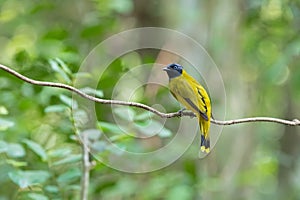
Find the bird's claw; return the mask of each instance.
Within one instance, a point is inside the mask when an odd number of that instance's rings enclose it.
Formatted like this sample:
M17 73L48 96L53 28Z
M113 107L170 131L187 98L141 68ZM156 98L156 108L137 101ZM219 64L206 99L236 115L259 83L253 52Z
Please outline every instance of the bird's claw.
M181 117L185 114L184 113L183 111L187 109L185 108L183 108L178 111L179 115L179 117Z

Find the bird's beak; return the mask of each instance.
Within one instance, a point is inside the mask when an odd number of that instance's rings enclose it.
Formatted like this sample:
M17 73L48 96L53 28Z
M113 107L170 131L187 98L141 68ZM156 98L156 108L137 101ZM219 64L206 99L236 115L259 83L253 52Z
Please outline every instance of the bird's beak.
M164 66L163 71L170 71L169 67L165 67Z

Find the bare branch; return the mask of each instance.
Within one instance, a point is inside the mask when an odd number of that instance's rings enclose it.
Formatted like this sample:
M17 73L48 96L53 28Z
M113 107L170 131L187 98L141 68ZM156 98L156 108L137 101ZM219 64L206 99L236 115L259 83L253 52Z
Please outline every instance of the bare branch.
M222 121L216 120L212 120L213 123L219 125L230 125L243 123L252 122L269 122L276 123L293 126L298 126L300 125L300 121L297 119L291 120L293 121L281 119L268 117L253 117L251 118L245 118L232 120Z
M111 104L118 105L131 106L141 108L149 111L163 118L169 118L186 116L195 117L195 114L191 112L182 112L164 113L144 104L134 102L130 102L115 100L111 100L98 98L87 94L83 92L78 89L68 85L60 83L49 82L33 80L5 66L0 64L0 68L5 71L28 83L41 86L54 87L66 89L76 93L84 98L88 99L95 102L103 104ZM291 121L282 119L266 117L254 117L252 118L247 118L231 120L224 121L216 120L211 117L211 122L218 125L230 125L242 123L253 122L269 122L276 123L293 126L299 126L300 122L297 118Z
M87 136L86 134L82 134L82 143L81 141L82 149L82 170L81 187L82 188L81 193L81 199L84 200L88 200L88 192L89 186L90 172L91 164L89 160L89 150L87 145L88 141Z

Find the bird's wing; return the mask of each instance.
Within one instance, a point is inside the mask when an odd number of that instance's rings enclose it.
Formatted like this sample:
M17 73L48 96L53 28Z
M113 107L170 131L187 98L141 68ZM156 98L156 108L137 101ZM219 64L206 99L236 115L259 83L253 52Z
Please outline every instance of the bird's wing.
M199 85L197 85L196 88L198 96L198 102L200 109L201 107L202 113L203 111L206 115L206 116L205 120L209 120L208 119L207 115L211 115L208 113L210 113L209 109L210 105L210 102L209 97L207 93L203 87Z
M201 85L199 88L199 85L194 83L195 82L182 81L179 88L176 88L175 95L174 95L177 100L179 98L175 96L178 95L186 102L184 103L186 103L196 111L207 121L208 119L207 115L207 111L206 102L201 89Z

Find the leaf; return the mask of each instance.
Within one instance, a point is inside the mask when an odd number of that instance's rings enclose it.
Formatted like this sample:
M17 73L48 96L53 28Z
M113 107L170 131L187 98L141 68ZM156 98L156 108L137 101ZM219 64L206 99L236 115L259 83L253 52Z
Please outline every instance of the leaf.
M49 62L50 65L52 69L60 75L66 82L70 84L71 82L71 80L67 74L59 65L59 63L54 60L50 59Z
M28 193L27 195L29 199L36 200L48 200L48 197L44 195L36 193Z
M14 122L8 120L2 119L0 117L0 131L4 131L13 126L14 126Z
M86 38L88 38L96 36L100 34L101 34L101 33L103 30L103 26L101 26L97 24L95 25L93 25L85 27L81 32L81 37Z
M60 157L66 157L72 153L72 150L68 148L59 148L61 149L56 149L48 152L48 156L53 158Z
M105 150L107 145L106 142L102 141L97 141L91 144L91 148L92 150L98 152L96 153L103 152Z
M39 156L41 157L42 161L46 161L47 159L47 155L45 151L41 145L33 141L26 139L23 141L28 147L29 148Z
M172 133L169 129L164 128L162 124L159 122L155 120L150 120L149 119L150 123L136 123L134 124L137 129L144 134L148 136L152 136L156 134L161 137L166 138L164 137L169 137L173 134ZM145 124L147 125L142 125Z
M70 169L66 172L60 175L57 179L58 182L62 183L71 182L78 179L81 175L81 171L77 168L72 168Z
M38 171L26 171L16 170L18 171L9 172L8 175L11 180L21 188L26 188L33 185L40 184L44 183L50 176L50 174L46 171L36 170Z
M89 140L98 140L101 136L102 132L101 134L100 130L96 129L87 129L89 130L85 130L81 133L82 137L84 135L86 135Z
M8 156L13 158L17 158L25 156L25 154L26 154L24 149L23 146L19 145L21 144L15 143L11 143L7 145L7 151L6 151Z
M97 97L103 97L104 95L103 91L102 90L98 90L88 87L84 87L86 88L81 88L80 90L85 93L87 94L94 95Z
M24 97L32 97L34 94L34 89L32 85L28 83L23 83L20 89L21 89L22 95Z
M133 109L129 107L121 107L113 109L113 112L121 118L126 121L130 121L129 122L133 121L133 119L135 115L135 113Z
M82 188L81 189L80 185L67 185L66 188L67 191L78 191L79 192Z
M132 1L128 0L113 0L115 1L111 1L110 7L116 11L117 12L123 14L127 14L129 13L133 10L134 6Z
M109 138L111 142L116 143L114 142L122 141L128 139L132 139L133 137L132 133L131 135L127 134L123 134L121 135L116 135Z
M19 50L15 53L13 58L17 65L21 65L25 67L28 67L26 66L30 65L30 56L27 51L23 49L24 50Z
M73 118L75 123L75 127L80 128L84 128L89 121L90 120L89 117L88 113L85 110L81 109L75 109L77 110L73 110Z
M146 111L147 112L144 112L140 114L135 116L134 119L136 121L142 121L151 119L154 115L154 113Z
M8 148L8 144L4 141L0 140L0 153L6 152Z
M46 112L44 113L57 112L63 112L69 107L64 106L66 105L59 104L57 105L55 105L47 106L44 111Z
M124 151L126 151L126 147L124 146L118 146L118 148L117 148L113 145L107 145L106 150L107 150L112 153L116 155L120 156L124 154Z
M1 106L0 107L0 115L7 115L9 113L7 109L5 108L7 107Z
M99 128L103 130L103 132L110 132L118 134L122 134L125 132L121 130L116 124L105 122L98 122L98 124Z
M45 189L47 192L54 193L58 193L59 192L59 188L57 186L53 185L49 185L45 187Z
M55 58L55 60L59 65L59 67L60 65L63 71L64 69L64 73L65 72L70 76L72 76L72 73L68 66L60 59L59 58Z
M20 167L27 166L27 162L23 162L10 159L6 159L6 162L11 165L15 167Z
M84 78L92 78L92 75L90 73L84 72L76 72L78 73L74 73L73 76L77 78L75 79Z
M149 120L146 122L140 123L136 123L134 124L137 129L144 134L150 136L152 136L158 133L158 131L162 129L162 125L158 122L153 120Z
M63 159L53 163L54 167L56 165L60 165L64 164L73 163L80 161L82 156L78 154L76 155L71 155Z
M61 101L71 108L73 107L74 109L78 108L78 106L77 102L73 99L65 95L61 94L60 93L59 97Z
M172 132L168 129L166 128L162 128L162 130L157 134L161 137L164 138L172 136Z
M173 186L170 190L169 189L166 195L166 200L181 199L193 199L193 192L191 188L186 185L175 185L177 186Z

